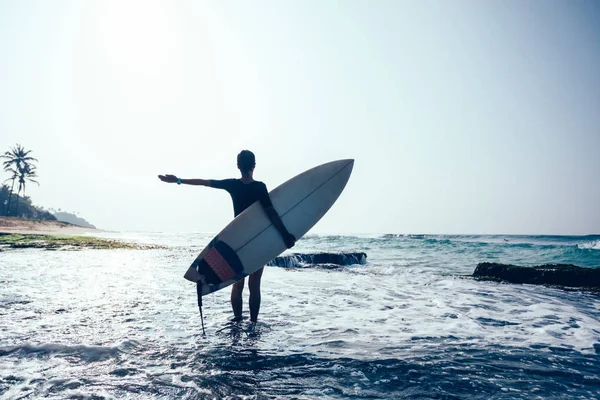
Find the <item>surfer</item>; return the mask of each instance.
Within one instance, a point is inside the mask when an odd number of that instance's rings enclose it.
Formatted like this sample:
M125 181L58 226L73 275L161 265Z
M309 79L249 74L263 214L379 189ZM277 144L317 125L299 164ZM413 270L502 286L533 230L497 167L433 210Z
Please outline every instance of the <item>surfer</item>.
M234 209L234 215L237 216L256 201L260 202L272 223L279 231L288 249L295 245L296 238L289 233L271 202L266 185L262 182L254 180L253 175L255 164L255 156L250 150L242 150L237 157L237 166L241 173L241 179L210 180L200 179L182 179L172 175L158 175L162 182L204 186L226 190L231 195ZM249 275L248 285L250 294L249 303L251 321L256 323L260 307L261 298L260 285L264 267ZM234 315L234 321L242 320L242 313L243 305L242 294L245 282L245 278L236 282L232 285L231 302Z

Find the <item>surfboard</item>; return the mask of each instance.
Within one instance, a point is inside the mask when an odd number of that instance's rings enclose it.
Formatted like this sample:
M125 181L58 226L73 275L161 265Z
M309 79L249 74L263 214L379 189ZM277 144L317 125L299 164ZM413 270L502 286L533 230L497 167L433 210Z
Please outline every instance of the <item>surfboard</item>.
M203 296L228 286L261 268L284 251L286 247L276 227L272 225L261 204L256 202L241 213L210 241L194 261L183 277L195 283L201 283ZM269 193L273 205L289 232L299 239L305 234L320 220L336 201L347 184L354 165L354 159L344 159L323 164L308 170L283 183Z

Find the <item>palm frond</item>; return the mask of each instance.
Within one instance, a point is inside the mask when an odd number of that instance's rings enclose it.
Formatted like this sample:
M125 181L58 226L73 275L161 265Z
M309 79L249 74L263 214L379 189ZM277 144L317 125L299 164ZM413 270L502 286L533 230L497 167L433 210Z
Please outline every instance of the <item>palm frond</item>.
M19 174L19 172L15 169L11 167L7 168L6 167L5 171L11 173L12 175L12 177L8 179L12 179L18 176Z

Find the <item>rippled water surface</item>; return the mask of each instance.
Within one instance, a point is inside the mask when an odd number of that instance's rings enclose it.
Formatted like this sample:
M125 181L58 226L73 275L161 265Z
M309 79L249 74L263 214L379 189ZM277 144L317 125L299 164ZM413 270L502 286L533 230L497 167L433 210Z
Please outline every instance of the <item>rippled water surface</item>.
M300 241L294 251L365 251L368 263L332 269L309 265L304 268L267 267L263 279L263 302L258 325L230 323L229 289L204 297L206 336L202 336L194 286L181 276L212 235L200 234L103 234L141 243L167 245L165 250L89 250L75 251L7 250L0 253L0 397L5 398L270 398L542 399L600 399L600 296L537 286L478 282L459 276L472 273L478 262L491 261L529 265L560 262L600 268L600 237L466 236L391 235L379 236L310 236Z

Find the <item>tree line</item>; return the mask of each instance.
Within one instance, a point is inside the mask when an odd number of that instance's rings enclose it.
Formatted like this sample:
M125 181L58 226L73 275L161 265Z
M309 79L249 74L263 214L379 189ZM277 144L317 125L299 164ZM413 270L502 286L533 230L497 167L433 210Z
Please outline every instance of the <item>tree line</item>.
M37 159L31 156L31 150L27 150L22 146L18 144L0 156L3 161L3 170L11 175L6 179L0 188L0 215L8 216L53 220L57 220L51 213L42 209L33 206L30 198L24 194L28 183L35 183L39 185L36 165ZM10 182L10 187L5 183ZM15 187L17 188L16 194Z

